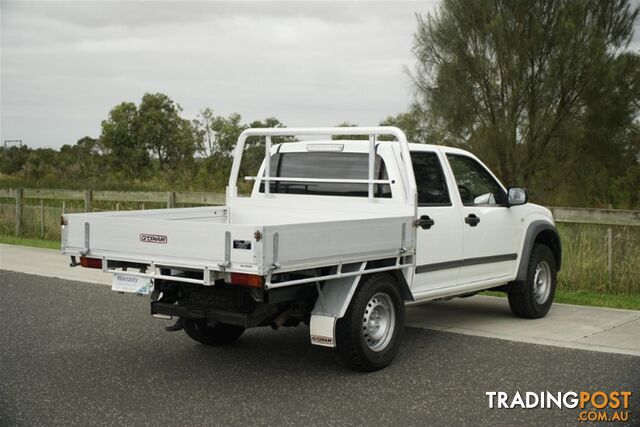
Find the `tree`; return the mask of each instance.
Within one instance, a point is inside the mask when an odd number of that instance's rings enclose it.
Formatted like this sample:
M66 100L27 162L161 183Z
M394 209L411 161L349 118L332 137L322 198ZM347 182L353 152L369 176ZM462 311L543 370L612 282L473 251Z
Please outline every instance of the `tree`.
M615 59L607 69L602 69L585 96L584 107L576 117L569 121L563 131L563 143L552 147L551 155L540 161L540 175L534 181L536 187L554 196L552 203L567 205L606 206L610 204L626 208L637 206L640 184L638 172L640 168L640 101L640 55L625 53ZM553 173L553 168L560 169L562 173Z
M123 102L115 107L110 111L107 119L102 122L102 126L100 142L105 151L110 165L113 170L124 172L127 176L132 177L140 175L148 167L150 158L145 145L142 141L137 138L137 108L135 104L130 102Z
M197 147L197 139L191 123L180 116L182 108L166 95L161 93L152 94L146 93L142 99L135 120L135 135L139 143L143 144L156 159L161 170L168 164L176 165L192 159Z
M638 15L638 8L632 9L626 0L543 0L534 2L513 0L444 0L436 13L418 17L418 28L415 34L414 49L417 64L412 77L419 103L428 113L429 133L446 143L469 147L481 155L507 183L517 182L528 185L536 175L545 157L562 143L572 123L578 121L598 85L598 79L610 72L631 39L633 24ZM623 85L618 88L623 91L627 90Z
M18 173L27 161L32 150L25 145L21 145L19 146L11 146L7 148L0 146L0 153L3 153L0 157L0 173L10 175Z
M428 136L427 138L426 124L424 120L424 113L418 104L413 104L407 112L400 113L395 116L389 116L380 122L380 126L394 126L403 130L409 143L429 143L434 144L439 142L437 141L429 141ZM389 139L385 137L380 139Z
M159 170L177 172L189 170L184 166L192 162L199 143L200 134L191 122L181 117L182 108L165 94L157 93L153 94L145 93L138 107L130 102L121 103L112 109L107 120L103 121L100 142L109 160L112 170L124 172L127 177L138 177L148 172L152 163L157 164Z
M265 155L265 137L249 137L246 142L244 150L241 173L246 174L256 175ZM254 121L249 124L248 128L285 128L286 126L275 117L269 117L261 121ZM284 136L275 136L271 138L272 146L278 144L294 141L296 137Z
M57 162L57 153L54 149L48 148L39 148L34 150L30 150L28 157L20 172L24 176L35 181L40 185L44 185L49 186L48 182L54 182L56 178L60 178L59 169Z
M238 137L247 127L241 123L241 114L233 113L226 117L214 115L214 111L210 107L200 111L193 123L199 138L198 151L205 157L213 157L217 156L225 158L231 157ZM253 122L257 124L263 124L260 122Z
M242 119L240 114L236 113L232 113L227 118L220 116L216 117L213 123L213 128L216 133L216 143L218 152L224 157L231 158L239 135L246 129L246 125L241 124Z
M286 128L286 126L275 117L269 117L261 121L254 121L249 124L247 128ZM284 136L275 136L271 138L272 145L280 144L281 143L294 141L296 137ZM255 146L256 145L261 145L264 150L263 140L264 142L264 137L249 137L247 140L247 145Z
M333 140L368 140L369 138L368 136L364 135L334 135L330 138ZM352 123L346 121L337 125L337 127L358 127L358 124Z
M57 157L57 163L59 170L63 173L65 178L70 179L82 180L86 182L96 177L104 178L104 163L101 158L101 147L98 139L85 136L77 141L76 145L70 145L66 144L61 147Z
M197 151L204 157L211 157L217 150L217 145L215 127L215 118L213 109L208 107L205 109L200 111L197 117L193 120L192 124L198 138Z

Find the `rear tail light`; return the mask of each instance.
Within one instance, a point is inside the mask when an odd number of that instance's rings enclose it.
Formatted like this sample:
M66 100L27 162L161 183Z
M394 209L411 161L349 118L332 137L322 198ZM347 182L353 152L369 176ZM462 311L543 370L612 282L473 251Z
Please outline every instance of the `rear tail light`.
M256 288L262 288L263 286L264 280L263 276L255 275L240 273L231 273L231 284L234 285L251 287Z
M80 265L83 267L89 268L100 269L102 268L102 259L98 258L93 258L80 256Z

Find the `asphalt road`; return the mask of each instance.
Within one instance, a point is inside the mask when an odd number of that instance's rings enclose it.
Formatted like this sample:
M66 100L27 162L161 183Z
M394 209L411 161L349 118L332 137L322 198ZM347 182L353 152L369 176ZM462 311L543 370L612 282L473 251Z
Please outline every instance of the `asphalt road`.
M425 330L406 328L404 343L394 363L385 370L370 374L353 373L338 365L331 350L310 346L307 327L289 328L279 331L256 329L248 331L236 344L225 348L209 348L193 342L183 332L167 333L163 329L167 322L150 318L147 298L112 293L106 286L39 277L0 270L0 425L160 425L274 425L363 424L386 425L578 425L577 409L489 409L486 391L561 391L632 390L634 420L629 425L640 425L640 357L559 348Z

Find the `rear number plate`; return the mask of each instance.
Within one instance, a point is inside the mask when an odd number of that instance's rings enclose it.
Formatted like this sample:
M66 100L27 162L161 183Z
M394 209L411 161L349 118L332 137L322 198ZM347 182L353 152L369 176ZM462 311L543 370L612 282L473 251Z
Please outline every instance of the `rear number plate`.
M149 294L153 286L150 278L141 277L129 275L125 273L114 273L112 280L112 291L143 294Z

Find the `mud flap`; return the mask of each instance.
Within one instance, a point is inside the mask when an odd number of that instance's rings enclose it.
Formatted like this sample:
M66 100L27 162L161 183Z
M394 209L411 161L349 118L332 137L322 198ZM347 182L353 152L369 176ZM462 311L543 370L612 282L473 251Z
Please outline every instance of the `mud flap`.
M310 322L310 338L312 344L327 347L335 347L335 326L337 319L331 316L313 315L312 314Z
M338 319L344 316L357 287L361 276L356 276L348 277L331 280L326 281L321 290L318 286L318 298L311 313L310 328L310 335L311 343L315 345L330 347L335 347L335 325ZM344 266L343 272L363 271L367 263L363 263Z

